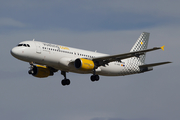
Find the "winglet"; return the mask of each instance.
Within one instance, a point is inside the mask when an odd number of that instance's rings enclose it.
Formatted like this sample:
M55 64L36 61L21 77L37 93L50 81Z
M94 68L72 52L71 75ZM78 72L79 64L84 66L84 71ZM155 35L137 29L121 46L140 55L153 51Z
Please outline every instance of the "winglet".
M165 45L161 47L160 47L164 52L164 49Z

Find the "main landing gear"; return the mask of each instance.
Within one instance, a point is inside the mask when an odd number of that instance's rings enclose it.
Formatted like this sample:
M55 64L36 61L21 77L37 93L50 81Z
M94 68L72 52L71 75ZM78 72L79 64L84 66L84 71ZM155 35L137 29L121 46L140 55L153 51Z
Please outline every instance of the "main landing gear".
M99 79L99 75L93 75L92 74L91 79L92 82L100 80Z
M70 80L66 78L66 72L65 71L61 71L61 75L65 76L64 77L64 78L61 82L61 83L63 86L68 85L70 85Z
M64 77L64 78L61 82L61 83L63 86L68 85L70 85L70 80L66 78L66 72L65 71L61 71L61 75L65 76ZM99 81L100 78L98 74L97 76L95 73L95 70L93 70L93 74L90 78L92 82L97 81Z
M93 74L90 79L91 79L92 82L97 81L100 79L99 75L96 75L96 72L94 68L93 70Z

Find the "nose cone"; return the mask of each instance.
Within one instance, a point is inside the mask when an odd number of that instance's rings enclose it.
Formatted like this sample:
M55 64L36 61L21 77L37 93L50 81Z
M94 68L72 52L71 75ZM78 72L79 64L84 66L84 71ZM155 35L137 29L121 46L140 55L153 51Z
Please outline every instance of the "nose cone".
M20 60L24 61L28 61L28 59L27 54L24 53L26 53L24 48L18 47L14 47L10 52L12 56Z
M12 56L14 56L16 58L20 55L19 51L15 46L10 52Z

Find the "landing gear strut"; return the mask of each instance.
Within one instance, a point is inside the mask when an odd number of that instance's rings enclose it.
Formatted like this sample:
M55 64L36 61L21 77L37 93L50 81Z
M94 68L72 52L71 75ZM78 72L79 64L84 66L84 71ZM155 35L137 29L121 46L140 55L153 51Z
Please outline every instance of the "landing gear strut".
M100 79L99 75L96 75L96 72L94 68L93 70L93 74L90 79L91 79L92 82L97 81Z
M63 86L68 85L70 85L70 80L66 78L66 72L65 71L61 71L61 75L65 76L64 77L64 78L61 82L61 83Z

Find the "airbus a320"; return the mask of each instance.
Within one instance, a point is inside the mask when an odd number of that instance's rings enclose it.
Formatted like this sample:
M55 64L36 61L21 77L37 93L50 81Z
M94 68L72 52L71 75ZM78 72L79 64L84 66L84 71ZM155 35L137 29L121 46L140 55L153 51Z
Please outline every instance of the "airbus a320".
M11 54L16 58L25 62L29 62L30 66L28 73L34 76L34 77L43 78L54 75L59 69L64 78L60 83L64 86L70 84L70 80L67 78L66 73L71 72L83 74L92 74L90 78L92 82L100 80L99 75L106 76L122 76L134 74L141 73L153 70L153 67L156 66L170 63L172 62L161 62L149 64L145 64L146 53L152 51L160 49L164 50L164 46L160 47L156 47L149 49L147 49L149 37L150 34L146 32L143 32L138 39L130 51L126 53L121 54L111 55L95 52L74 48L61 45L54 44L37 41L33 40L20 42L18 45L11 50Z

